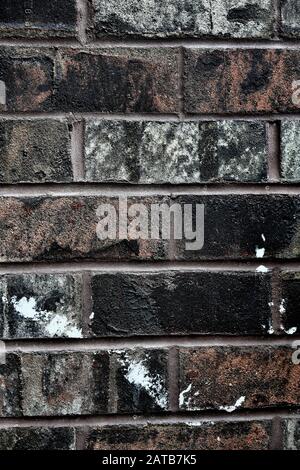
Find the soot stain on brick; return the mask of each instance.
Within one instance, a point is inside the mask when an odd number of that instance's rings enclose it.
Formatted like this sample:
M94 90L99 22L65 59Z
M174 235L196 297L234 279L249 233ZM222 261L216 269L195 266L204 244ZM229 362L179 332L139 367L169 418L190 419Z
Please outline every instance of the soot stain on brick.
M243 7L237 8L233 8L228 11L227 17L228 21L239 22L245 24L251 21L263 19L267 18L267 11L261 8L257 5L248 3Z

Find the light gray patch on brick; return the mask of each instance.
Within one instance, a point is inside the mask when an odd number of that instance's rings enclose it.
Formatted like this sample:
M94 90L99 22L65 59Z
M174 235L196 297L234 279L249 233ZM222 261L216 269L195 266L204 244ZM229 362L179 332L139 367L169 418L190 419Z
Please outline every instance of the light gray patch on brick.
M288 120L283 122L282 121L281 136L281 168L282 176L283 180L290 182L296 182L300 181L300 121L294 121Z
M4 81L0 80L0 105L6 105L6 85Z
M98 37L105 36L127 36L166 37L170 36L187 37L224 36L241 38L254 37L270 37L272 33L274 17L274 10L272 0L188 0L184 1L178 0L171 0L164 2L160 0L91 0L93 6L95 26L95 32Z

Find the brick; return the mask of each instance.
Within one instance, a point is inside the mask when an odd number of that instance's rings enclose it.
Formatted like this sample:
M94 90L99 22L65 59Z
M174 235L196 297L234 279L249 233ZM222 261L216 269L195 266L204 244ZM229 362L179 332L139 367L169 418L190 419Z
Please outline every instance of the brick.
M112 48L108 49L96 49L90 53L73 50L62 50L57 64L59 77L55 97L55 105L57 109L67 111L90 111L127 113L134 112L150 112L173 113L177 111L178 105L178 53L176 49L166 48L159 49Z
M143 350L135 349L133 350L123 350L111 352L111 369L115 371L115 390L116 396L112 398L116 405L111 409L120 413L146 413L163 411L167 411L169 406L168 387L167 354L165 350Z
M146 0L112 0L108 3L104 0L90 0L92 20L95 25L94 30L96 37L105 37L109 36L116 37L148 37L152 38L165 37L232 37L239 38L256 37L260 38L271 37L273 33L274 9L270 0L250 0L235 1L215 0L211 2L207 0L188 0L184 2L177 0L170 0L166 3L155 0L150 2Z
M6 111L15 112L45 111L52 109L52 102L54 87L54 60L53 53L42 51L37 49L15 48L8 48L2 47L0 50L0 112Z
M251 273L244 273L192 272L177 272L148 273L106 273L94 275L92 281L93 303L93 310L94 314L90 324L92 333L96 336L174 335L197 334L227 334L236 335L240 334L261 335L267 332L271 321L271 313L269 304L271 300L270 276Z
M300 29L299 25L300 21L300 6L298 0L281 0L281 32L282 36L292 38L300 38Z
M191 113L201 113L205 114L222 113L258 114L283 112L284 113L299 111L299 105L293 98L293 82L299 80L300 72L300 52L295 50L263 49L241 50L225 49L206 50L200 49L186 49L185 54L185 81L184 85L185 111Z
M24 428L18 427L20 428L10 428L0 429L0 450L27 450L75 450L75 432L73 428L68 428L60 427L62 428L32 427Z
M158 425L150 424L142 426L105 426L88 430L85 441L85 447L89 450L202 450L266 450L270 447L271 421L221 422L196 422L167 425Z
M43 274L24 274L18 275L2 276L0 283L0 309L3 313L4 325L4 332L1 336L7 339L36 338L52 338L56 337L79 338L83 336L82 301L81 297L82 291L81 275Z
M27 416L83 415L107 413L108 393L108 382L109 360L107 352L88 353L68 352L58 353L39 353L25 354L21 355L22 378L22 415Z
M177 184L222 181L229 181L258 182L266 180L266 132L264 123L254 122L220 121L212 122L186 122L182 123L172 122L158 122L144 121L140 122L97 120L89 120L86 125L85 152L86 181L95 182L124 182L148 184L168 183Z
M264 259L280 258L293 259L299 257L300 247L297 233L300 196L272 194L264 195L235 194L231 195L186 195L175 197L162 196L128 197L128 208L137 203L145 204L150 222L151 204L179 204L184 212L184 204L205 204L204 227L204 247L200 250L187 250L186 240L176 240L173 247L175 252L171 253L169 240L157 239L136 239L132 235L126 239L113 239L99 240L96 231L99 220L96 211L100 205L110 203L115 208L118 220L119 198L85 196L79 197L30 197L24 198L4 197L0 198L0 262L14 262L79 259L132 260L161 260L173 258L178 260L221 259L256 259L260 266Z
M281 324L282 332L289 334L294 334L300 331L299 305L300 297L300 273L286 272L282 274L282 289L279 310L281 317Z
M294 365L292 361L293 347L274 347L265 345L257 347L206 347L195 349L182 349L180 353L180 386L179 405L181 410L219 410L231 413L236 410L284 407L297 407L300 399L299 385L300 375L300 369L298 365Z
M24 120L20 120L8 121L0 120L0 145L1 157L0 182L7 184L24 182L25 183L60 182L71 182L73 177L72 172L70 136L68 126L66 122L51 120L32 121Z
M5 364L0 363L0 382L1 386L0 393L0 416L4 417L17 416L21 415L22 403L22 383L21 364L20 357L15 354L7 353L5 359Z
M76 32L77 13L76 6L76 0L64 0L64 3L59 0L53 0L49 2L42 0L29 0L25 1L15 0L2 0L1 4L0 19L0 37L74 37Z
M290 418L292 419L288 419L282 420L281 424L283 436L283 449L286 450L300 450L300 420L296 418L294 419Z
M300 150L300 121L295 121L287 120L282 122L281 127L281 171L282 179L287 182L300 182L300 156L299 158Z

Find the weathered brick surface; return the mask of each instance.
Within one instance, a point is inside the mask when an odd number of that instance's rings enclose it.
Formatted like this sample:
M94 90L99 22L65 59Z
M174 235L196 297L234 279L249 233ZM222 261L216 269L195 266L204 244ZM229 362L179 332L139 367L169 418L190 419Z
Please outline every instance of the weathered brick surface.
M236 422L202 422L186 424L161 425L131 426L106 426L88 430L85 441L87 449L92 450L196 450L267 450L270 445L271 422L267 421L258 421Z
M172 335L199 334L255 334L260 335L268 332L271 319L270 302L270 276L251 273L227 273L187 272L178 273L174 272L162 273L106 273L94 275L92 282L94 315L91 321L91 332L96 336Z
M187 122L183 123L139 121L132 122L103 120L99 121L89 120L86 125L85 154L86 180L96 182L124 182L149 184L168 183L177 184L222 181L231 181L260 182L266 180L266 160L267 156L266 141L266 132L264 123L252 122L219 121L211 122Z
M0 183L18 183L23 182L30 183L53 182L72 182L72 168L70 151L71 147L69 130L66 122L54 120L44 119L40 121L29 121L19 120L8 121L0 120L0 146L1 158Z
M282 122L281 127L281 169L282 179L287 182L300 182L300 121L296 120L287 120Z
M81 275L43 274L26 274L20 275L2 276L0 282L0 300L3 322L1 336L6 339L35 338L51 338L56 337L79 338L83 336L82 301L82 286Z
M10 428L0 429L0 450L14 450L18 451L31 450L75 450L75 429L64 427L58 428L36 427L20 428Z
M279 407L297 407L300 399L299 385L300 381L300 368L292 362L293 347L265 346L257 347L210 347L194 349L182 349L180 353L180 386L179 405L181 410L218 410L230 412L241 409L253 409Z
M76 8L76 0L53 0L49 1L41 0L28 0L24 1L16 0L1 0L0 23L0 37L74 37L76 32L77 13Z
M185 81L184 85L185 105L185 111L191 113L202 113L206 114L221 113L239 113L243 114L252 113L276 113L280 112L287 113L299 110L299 104L293 102L293 82L299 80L300 72L300 55L298 50L262 49L227 49L204 50L200 49L186 49L185 54Z
M180 0L171 0L167 2L143 0L113 0L109 2L102 0L90 0L91 12L95 27L95 33L97 37L113 36L117 37L132 36L152 37L156 38L163 37L206 37L213 36L217 37L258 38L272 37L273 32L274 12L271 0L244 0L240 1L234 0L229 1L221 0L215 0L211 2L207 0L188 0L184 2Z
M299 307L300 297L300 273L286 272L282 274L282 289L279 310L281 317L282 327L282 331L290 334L294 334L299 333L300 329Z
M280 0L281 6L281 32L282 36L292 38L300 38L300 28L299 24L300 20L300 5L298 0Z
M22 385L21 362L20 357L15 354L5 354L5 364L0 363L0 381L1 385L0 396L0 416L20 416L22 408Z
M283 446L284 450L300 450L300 422L298 418L292 419L293 418L289 419L282 420L281 427L282 425L283 439Z
M96 211L101 204L113 204L118 215L119 205L118 197L58 197L16 198L2 197L0 201L0 258L1 262L14 261L31 261L81 259L96 259L151 260L170 259L170 241L159 239L155 240L127 239L99 240L96 231L99 220ZM160 196L154 197L137 197L128 199L128 209L134 203L142 203L147 207L150 224L151 204L194 204L205 204L205 235L204 246L200 251L186 251L186 240L175 240L175 259L257 259L259 264L263 264L262 258L298 258L300 250L298 236L299 197L284 195L236 195L190 196L186 195L171 198Z

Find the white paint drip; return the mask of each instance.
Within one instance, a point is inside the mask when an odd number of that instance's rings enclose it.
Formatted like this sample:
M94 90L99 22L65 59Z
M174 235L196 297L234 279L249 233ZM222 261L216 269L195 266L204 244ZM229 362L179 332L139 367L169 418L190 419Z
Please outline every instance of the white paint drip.
M6 105L6 86L5 82L0 80L0 104L2 105Z
M285 302L286 302L285 299L282 299L279 309L280 314L282 314L286 313Z
M262 265L260 266L257 268L256 267L256 272L261 273L265 273L269 272L269 269L266 267Z
M265 254L265 248L260 248L256 246L256 258L263 258Z
M266 242L266 238L265 238L264 234L261 234L261 239L262 237L263 242Z
M234 405L229 406L225 405L226 406L220 406L219 409L222 410L227 411L225 412L232 413L234 411L244 403L246 398L247 397L243 396L239 398Z
M286 334L291 335L295 334L296 333L298 329L297 327L293 327L288 330L285 330L283 326L281 326L281 330L285 332Z
M93 311L89 317L90 320L93 320L95 315Z
M268 331L268 335L269 334L271 335L275 333L275 331L273 327L271 326L270 326Z
M161 378L159 375L151 375L149 371L146 367L143 360L137 361L138 360L133 360L127 356L125 361L121 361L122 365L128 369L125 376L129 383L133 384L138 387L145 389L149 396L153 398L159 407L166 410L168 401L167 396L167 391Z
M191 383L187 388L180 393L179 398L179 405L182 406L185 404L186 397L184 396L191 391L192 385Z

